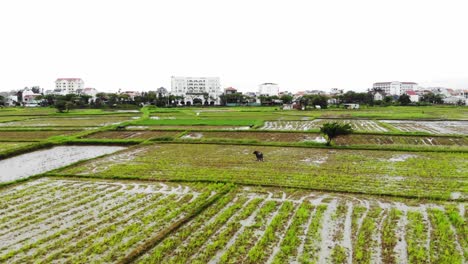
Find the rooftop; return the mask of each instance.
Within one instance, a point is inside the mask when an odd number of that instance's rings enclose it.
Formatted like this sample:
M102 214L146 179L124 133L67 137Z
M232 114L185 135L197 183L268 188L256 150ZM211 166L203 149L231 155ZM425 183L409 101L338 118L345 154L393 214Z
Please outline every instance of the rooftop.
M62 80L69 81L82 81L82 79L80 78L59 78L55 81L64 81Z

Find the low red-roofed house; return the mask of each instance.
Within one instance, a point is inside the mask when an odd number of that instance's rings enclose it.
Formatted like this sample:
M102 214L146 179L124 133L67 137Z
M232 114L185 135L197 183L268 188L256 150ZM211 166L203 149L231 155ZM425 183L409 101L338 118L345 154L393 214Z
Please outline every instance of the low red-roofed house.
M419 96L415 91L409 90L405 92L407 93L406 94L410 97L410 101L413 102L419 102Z
M227 87L229 88L225 88L224 91L225 94L233 94L237 93L237 89L236 89L232 87Z

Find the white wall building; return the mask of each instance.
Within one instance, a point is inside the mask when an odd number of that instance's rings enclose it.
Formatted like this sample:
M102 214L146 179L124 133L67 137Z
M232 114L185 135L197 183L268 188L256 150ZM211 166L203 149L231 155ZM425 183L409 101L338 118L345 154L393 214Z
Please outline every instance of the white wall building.
M410 97L410 101L413 102L419 102L419 95L414 91L410 90L405 93Z
M79 89L75 90L76 93L82 95L86 95L91 96L94 101L96 98L97 93L98 93L97 89L89 87L86 88L82 89Z
M260 84L258 89L257 96L278 96L279 94L279 88L278 84L272 83L263 83L261 84Z
M342 89L335 88L331 88L330 93L330 95L336 95L343 94L344 92L344 90Z
M380 89L384 91L386 95L401 95L405 93L409 90L414 90L417 88L418 84L414 82L404 82L394 81L392 82L377 82L373 84L373 89Z
M22 102L24 106L30 107L34 107L39 105L40 101L36 100L36 98L42 94L38 93L35 93L32 88L30 88L26 87L22 92ZM37 86L38 90L41 90L38 88Z
M201 104L219 104L220 100L219 96L222 94L220 86L220 77L179 77L171 76L171 94L177 96L182 96L184 97L183 101L190 104L194 104L194 99L196 103L201 101Z
M384 98L385 97L383 93L381 92L376 92L374 95L374 101L382 101Z
M84 81L80 78L59 78L55 81L56 85L54 92L55 94L59 94L63 95L75 93L77 89L83 89L84 87Z

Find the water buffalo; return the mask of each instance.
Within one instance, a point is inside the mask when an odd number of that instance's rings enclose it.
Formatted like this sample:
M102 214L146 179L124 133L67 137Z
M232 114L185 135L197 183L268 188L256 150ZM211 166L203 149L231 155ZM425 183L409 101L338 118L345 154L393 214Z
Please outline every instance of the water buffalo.
M263 153L259 151L254 151L253 154L255 154L257 159L257 161L264 161L263 158Z

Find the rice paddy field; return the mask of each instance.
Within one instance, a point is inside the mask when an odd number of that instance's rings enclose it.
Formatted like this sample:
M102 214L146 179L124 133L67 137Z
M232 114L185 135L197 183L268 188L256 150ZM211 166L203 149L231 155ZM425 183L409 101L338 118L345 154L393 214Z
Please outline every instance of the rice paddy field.
M433 134L457 134L468 135L468 121L417 121L395 120L385 120L381 121L393 126L399 130L405 132L425 132Z
M47 131L42 130L36 131L32 130L28 131L16 131L10 130L8 131L0 131L0 139L3 141L36 141L46 139L55 136L66 135L70 135L76 133L78 133L74 130L45 130Z
M467 198L468 153L437 153L423 152L415 154L389 151L357 150L330 150L314 148L270 147L265 146L260 148L265 156L265 162L259 163L252 159L252 153L258 146L219 145L213 144L153 144L148 146L134 147L122 152L75 165L52 173L56 175L65 176L69 175L108 178L136 178L158 180L232 182L241 184L297 187L319 190L336 191L423 198L448 199L457 196L463 199Z
M11 263L47 262L68 262L79 263L102 262L170 263L251 263L323 262L341 263L345 262L368 263L382 262L395 263L409 262L461 263L467 244L463 222L466 212L466 205L461 206L451 202L426 202L415 204L409 200L340 195L301 190L258 187L230 187L226 193L222 184L181 184L123 181L113 181L44 178L2 190L0 226L0 260Z
M182 132L176 131L153 131L149 130L147 131L143 130L141 131L104 131L88 135L86 138L99 139L153 139L169 137L175 137Z
M466 107L378 107L349 110L336 109L304 111L283 111L274 107L196 108L144 108L138 110L77 109L61 114L50 108L0 108L0 263L451 263L468 263L468 112ZM325 146L324 136L318 133L321 124L332 121L351 124L356 133L336 138L330 147ZM256 162L254 150L263 152L264 162Z
M0 127L65 127L69 126L73 127L78 126L83 126L87 127L92 126L104 126L109 125L118 124L122 122L131 120L133 117L123 116L95 116L90 117L80 116L71 116L66 118L64 117L56 118L58 117L47 117L33 118L25 120L0 123Z
M356 131L373 132L388 132L389 130L381 125L377 121L371 120L367 120L335 119L318 119L311 121L267 121L261 129L266 130L318 130L324 123L333 122L333 121L344 124L350 124L352 128Z

